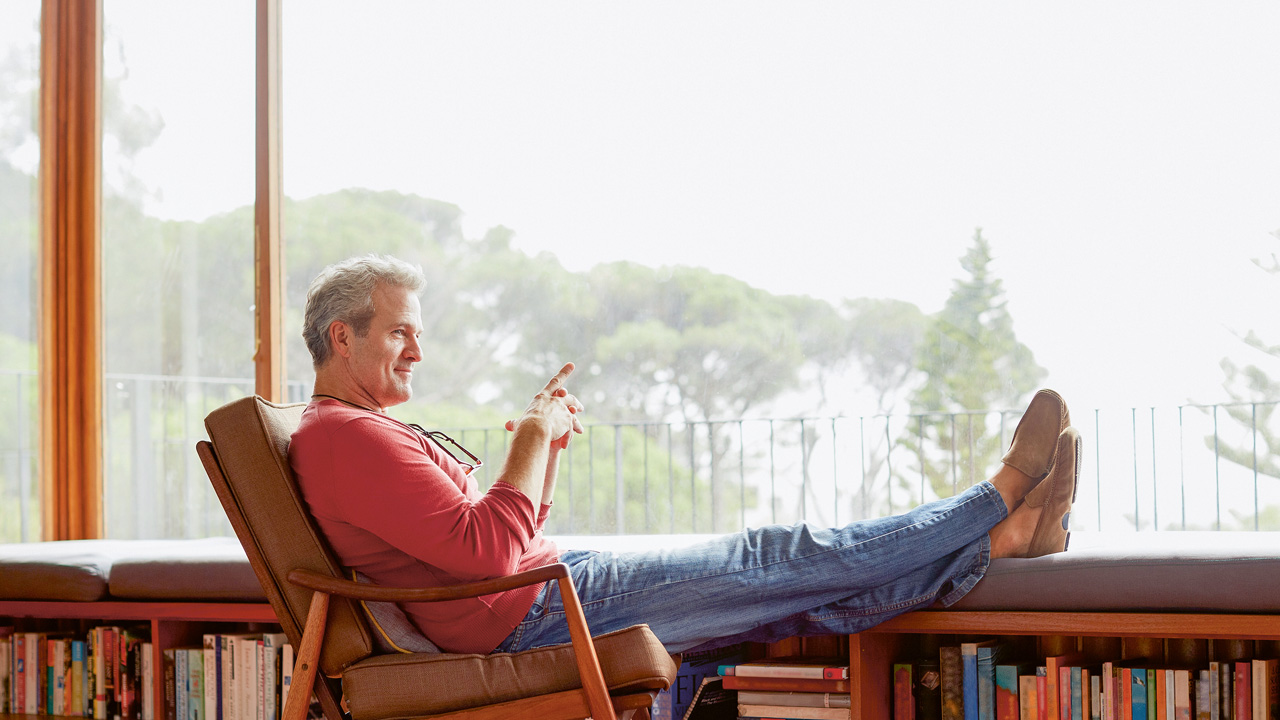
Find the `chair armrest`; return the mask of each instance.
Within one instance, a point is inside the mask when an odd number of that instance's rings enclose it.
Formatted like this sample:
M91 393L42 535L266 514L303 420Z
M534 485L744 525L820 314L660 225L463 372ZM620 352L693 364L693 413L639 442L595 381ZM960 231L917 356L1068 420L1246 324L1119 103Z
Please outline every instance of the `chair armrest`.
M569 577L568 566L562 563L554 564L495 579L449 586L430 588L407 588L389 587L335 578L329 575L303 569L290 570L286 576L289 582L311 590L358 600L392 602L432 602L476 597L511 590L516 588Z

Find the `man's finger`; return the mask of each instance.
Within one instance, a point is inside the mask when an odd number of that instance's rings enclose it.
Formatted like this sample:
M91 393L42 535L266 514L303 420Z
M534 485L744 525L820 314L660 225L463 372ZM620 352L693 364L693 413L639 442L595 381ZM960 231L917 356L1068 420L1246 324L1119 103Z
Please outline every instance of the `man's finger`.
M564 386L568 378L572 373L575 367L573 363L569 362L564 365L561 369L549 382L543 390L549 393L553 393Z

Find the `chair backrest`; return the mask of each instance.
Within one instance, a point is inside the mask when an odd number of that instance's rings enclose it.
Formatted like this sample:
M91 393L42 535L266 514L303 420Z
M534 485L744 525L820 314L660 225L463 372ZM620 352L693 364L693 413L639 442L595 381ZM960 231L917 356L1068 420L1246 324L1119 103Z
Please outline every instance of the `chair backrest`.
M305 404L277 405L255 396L229 403L207 415L205 423L212 446L199 448L215 490L239 539L290 642L298 648L313 592L290 584L285 578L288 571L300 568L343 578L342 568L313 521L294 479L287 456L291 435L298 426ZM371 631L357 603L335 596L330 601L327 629L320 659L320 670L330 678L338 676L344 668L374 653Z

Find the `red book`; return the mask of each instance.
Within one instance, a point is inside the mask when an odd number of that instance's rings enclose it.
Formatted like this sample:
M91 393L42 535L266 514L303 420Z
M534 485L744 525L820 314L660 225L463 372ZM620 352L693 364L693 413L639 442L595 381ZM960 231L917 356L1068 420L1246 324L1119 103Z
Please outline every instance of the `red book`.
M915 720L915 703L912 691L913 679L912 666L908 663L898 663L893 665L894 700L893 715L894 720Z
M1047 720L1063 720L1060 696L1060 668L1068 667L1078 658L1074 655L1047 656L1045 660L1046 674L1047 712ZM1066 686L1068 697L1070 685L1067 681ZM1069 718L1069 703L1066 717Z
M1234 720L1252 720L1253 699L1251 687L1252 667L1251 661L1246 660L1235 662L1235 684L1234 688L1235 710Z
M1036 683L1037 687L1037 714L1038 720L1048 720L1048 699L1047 668L1043 667L1037 667Z

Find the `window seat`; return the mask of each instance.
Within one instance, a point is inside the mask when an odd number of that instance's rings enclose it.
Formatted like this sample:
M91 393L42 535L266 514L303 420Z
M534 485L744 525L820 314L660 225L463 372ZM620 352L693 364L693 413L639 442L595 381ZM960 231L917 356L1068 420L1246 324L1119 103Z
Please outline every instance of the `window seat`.
M1073 533L1069 552L1032 559L1002 559L993 561L985 579L952 608L959 610L1006 611L1098 611L1274 613L1280 611L1280 593L1275 592L1280 574L1280 533L1204 532L1086 533ZM192 540L94 540L0 545L0 600L190 602L265 602L264 595L240 545L233 537ZM637 550L690 545L705 536L694 535L568 536L553 538L562 549L587 547L605 550Z

